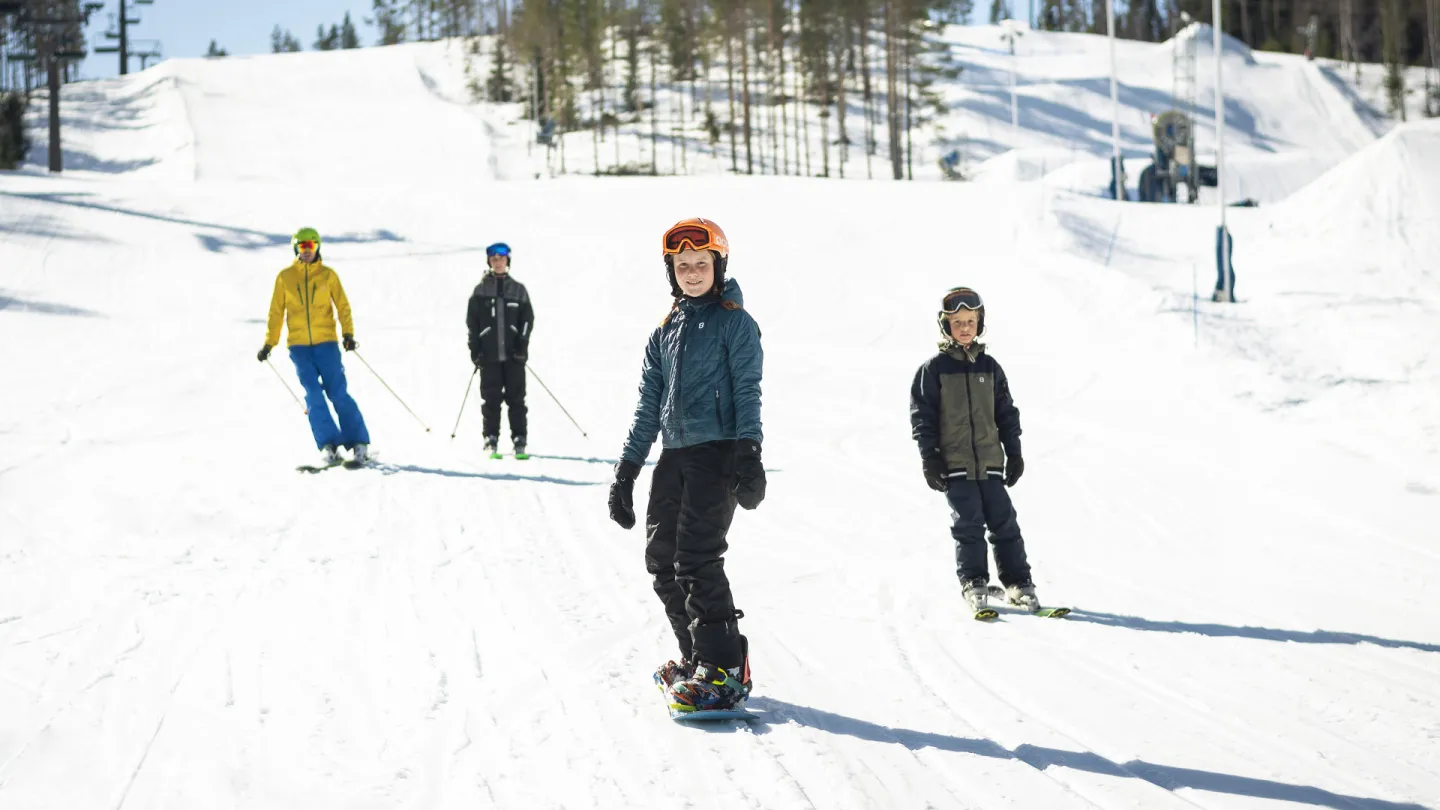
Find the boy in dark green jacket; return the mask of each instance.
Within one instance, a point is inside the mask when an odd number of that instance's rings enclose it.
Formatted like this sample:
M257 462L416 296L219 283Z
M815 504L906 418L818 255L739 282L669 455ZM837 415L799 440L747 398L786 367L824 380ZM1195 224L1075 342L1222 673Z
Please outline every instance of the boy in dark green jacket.
M970 288L956 287L946 293L937 319L944 338L939 344L940 352L919 368L911 388L912 434L919 446L927 485L945 494L952 510L952 536L956 543L957 572L965 598L978 617L995 615L986 606L989 579L984 531L989 528L999 578L1009 603L1034 611L1040 609L1015 512L1006 488L1014 486L1023 472L1019 412L1013 403L1004 371L977 339L984 331L985 309L980 295Z

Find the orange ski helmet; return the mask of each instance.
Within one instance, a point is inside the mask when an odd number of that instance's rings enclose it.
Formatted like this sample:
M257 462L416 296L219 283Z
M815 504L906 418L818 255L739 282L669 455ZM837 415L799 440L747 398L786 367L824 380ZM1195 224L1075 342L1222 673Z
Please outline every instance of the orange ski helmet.
M674 277L673 257L685 249L711 251L715 256L715 287L717 291L724 291L724 274L728 263L729 243L724 231L713 221L697 217L682 220L669 228L662 238L662 250L668 278L672 288L672 294L678 297L682 294Z

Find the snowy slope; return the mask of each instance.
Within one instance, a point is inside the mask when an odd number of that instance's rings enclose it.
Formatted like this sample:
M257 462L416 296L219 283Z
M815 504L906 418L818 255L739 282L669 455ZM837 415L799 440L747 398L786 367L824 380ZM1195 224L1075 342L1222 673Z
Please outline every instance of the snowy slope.
M51 179L33 172L0 176L0 752L0 808L466 808L731 806L774 808L1421 808L1440 797L1439 623L1424 591L1440 577L1440 481L1421 415L1374 411L1378 394L1293 413L1266 398L1314 383L1276 374L1267 359L1335 324L1208 306L1200 351L1160 274L1202 251L1213 210L1114 204L1030 185L854 184L779 178L625 179L492 183L533 169L491 111L454 104L455 78L417 48L317 55L188 64L74 89L74 149L112 164ZM736 518L728 564L754 653L757 724L700 730L672 725L648 677L673 644L642 567L643 538L605 520L605 492L634 401L641 347L668 302L654 238L668 223L701 210L725 224L734 245L732 270L765 334L766 503ZM912 370L933 351L935 295L958 282L985 292L993 346L1024 414L1027 475L1013 491L1043 598L1079 609L1064 623L1011 615L982 626L961 611L945 504L923 486L906 416ZM300 410L255 356L274 273L288 261L287 234L302 223L320 227L355 308L360 353L433 429L427 434L353 355L347 372L384 463L377 469L299 477L290 468L314 457ZM532 462L481 460L475 396L448 440L469 371L461 316L488 241L506 239L538 308L532 365L591 436L583 439L539 386L530 389ZM1434 405L1432 320L1400 320L1428 377L1388 380L1386 395ZM304 72L326 89L303 126L255 101ZM1278 263L1267 275L1242 265L1240 292L1300 285L1307 268ZM1407 255L1396 239L1331 244L1330 260ZM416 79L377 87L371 62L403 53L417 65ZM1265 210L1237 213L1238 258L1269 224ZM1326 220L1266 248L1301 255ZM1249 317L1252 354L1215 327ZM1343 317L1371 294L1343 290L1329 305ZM407 112L365 117L372 92ZM1433 308L1434 291L1417 286L1411 306Z

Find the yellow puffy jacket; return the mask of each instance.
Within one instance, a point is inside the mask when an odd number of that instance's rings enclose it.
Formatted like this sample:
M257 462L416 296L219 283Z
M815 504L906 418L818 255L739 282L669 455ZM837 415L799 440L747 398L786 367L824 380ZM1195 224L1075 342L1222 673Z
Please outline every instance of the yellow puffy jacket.
M334 313L338 311L342 334L354 335L350 304L337 274L330 268L319 262L307 264L298 260L278 274L269 308L266 345L278 346L282 319L288 323L288 346L309 345L338 341Z

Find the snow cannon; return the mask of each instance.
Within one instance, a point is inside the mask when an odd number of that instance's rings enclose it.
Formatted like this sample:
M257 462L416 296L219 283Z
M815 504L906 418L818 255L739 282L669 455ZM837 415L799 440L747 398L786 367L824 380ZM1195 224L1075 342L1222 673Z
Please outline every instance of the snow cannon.
M1171 109L1152 117L1152 131L1154 146L1154 158L1152 164L1143 170L1139 178L1139 199L1143 202L1176 203L1183 194L1185 203L1196 203L1201 186L1215 187L1218 183L1218 173L1215 167L1199 165L1195 156L1193 118L1178 109Z

